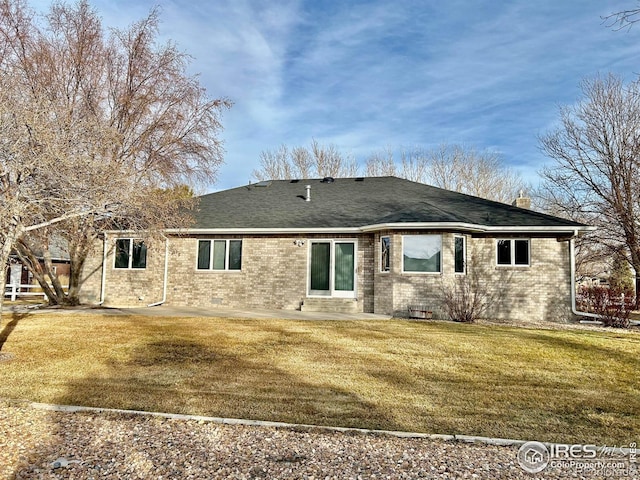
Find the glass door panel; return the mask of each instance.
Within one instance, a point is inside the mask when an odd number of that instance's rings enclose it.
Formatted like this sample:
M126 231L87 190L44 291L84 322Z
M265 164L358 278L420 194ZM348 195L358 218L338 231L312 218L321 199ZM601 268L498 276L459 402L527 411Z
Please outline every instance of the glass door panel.
M324 243L314 242L311 246L310 284L310 289L312 294L330 294L330 250L331 244L328 242Z
M354 291L354 268L355 264L354 251L354 243L335 243L335 274L334 287L336 291Z

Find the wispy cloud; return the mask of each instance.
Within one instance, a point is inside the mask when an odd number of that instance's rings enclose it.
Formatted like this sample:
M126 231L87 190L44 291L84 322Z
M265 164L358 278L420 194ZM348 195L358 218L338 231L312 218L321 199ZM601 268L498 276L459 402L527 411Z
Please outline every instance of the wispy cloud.
M161 32L194 57L192 71L201 73L202 80L212 96L226 96L236 103L224 119L227 160L217 188L226 188L247 182L261 150L272 149L283 143L290 145L308 144L311 138L333 144L363 160L371 152L390 146L428 146L458 142L502 152L506 160L531 177L545 160L537 149L537 135L555 123L558 106L578 99L580 81L586 76L612 71L632 80L639 71L640 28L616 32L604 26L601 17L626 6L598 0L538 0L534 2L510 2L451 0L445 2L361 0L315 2L311 0L264 2L256 0L221 0L214 2L192 2L185 0L161 0L162 18ZM94 0L107 25L122 26L145 15L157 1ZM44 9L43 0L32 5Z

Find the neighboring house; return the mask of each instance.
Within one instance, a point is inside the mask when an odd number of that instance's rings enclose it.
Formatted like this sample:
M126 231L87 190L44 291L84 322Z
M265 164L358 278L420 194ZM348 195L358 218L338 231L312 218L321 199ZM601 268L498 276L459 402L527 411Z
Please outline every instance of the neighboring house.
M65 240L60 239L53 240L49 248L49 252L54 271L61 280L63 285L67 284L70 271L70 258ZM25 264L24 266L16 253L12 252L9 258L9 263L7 267L7 285L33 285L35 281L32 274ZM41 264L44 264L44 252L36 252L36 257Z
M185 231L166 231L166 240L144 239L131 232L106 232L102 254L90 259L85 269L92 272L83 286L84 300L118 306L146 305L162 302L177 306L265 308L365 312L406 316L409 304L427 305L436 318L444 316L440 306L442 282L477 275L482 288L494 296L487 316L528 320L565 318L571 313L572 271L571 239L590 227L552 216L393 177L352 178L266 181L201 196L195 225Z

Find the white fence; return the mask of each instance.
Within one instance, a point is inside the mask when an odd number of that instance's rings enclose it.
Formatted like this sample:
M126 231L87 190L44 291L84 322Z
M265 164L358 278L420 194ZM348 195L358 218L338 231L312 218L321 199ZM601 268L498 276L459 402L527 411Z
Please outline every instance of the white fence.
M10 285L6 285L5 290L4 296L9 297L11 301L15 301L17 297L38 296L42 296L46 301L47 295L41 290L41 286L38 284L31 285L29 284L22 284L18 285L12 284ZM63 286L64 291L68 289L68 286ZM40 291L33 291L38 290Z

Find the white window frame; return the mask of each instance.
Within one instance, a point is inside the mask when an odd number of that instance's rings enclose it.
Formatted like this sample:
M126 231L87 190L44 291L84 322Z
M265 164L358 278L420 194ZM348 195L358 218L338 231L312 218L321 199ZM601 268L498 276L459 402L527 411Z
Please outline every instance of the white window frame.
M338 239L312 239L308 242L307 265L307 297L312 298L357 298L358 280L358 239L340 238ZM354 280L353 291L347 291L335 290L335 244L339 243L352 243L354 246L354 272L353 270ZM314 243L330 243L329 289L324 293L311 289L311 245Z
M467 271L467 241L466 236L462 235L454 235L453 246L453 258L454 274L459 275L466 275ZM463 264L461 273L456 271L456 239L462 239L463 245Z
M442 275L443 269L443 235L439 233L434 233L430 234L429 233L423 234L402 235L402 273L412 275L412 274L423 275ZM405 259L404 261L405 253L405 239L408 237L439 237L440 241L440 267L439 271L430 272L414 271L405 271Z
M243 256L244 243L242 239L203 238L205 239L198 239L196 243L195 268L196 272L241 272L244 264L244 254ZM224 269L213 269L214 251L214 242L216 241L225 242L225 248ZM230 242L233 241L240 242L240 255L241 253L240 269L229 269ZM200 242L210 242L209 264L207 269L199 268L199 250Z
M146 270L148 261L148 248L144 242L144 240L140 238L128 237L120 237L115 239L114 246L114 253L113 270L124 270L141 271ZM129 240L128 257L128 263L127 267L117 267L116 264L118 256L118 252L117 245L120 240ZM136 242L142 243L146 248L145 252L145 256L144 267L133 267L133 247Z
M379 253L380 251L379 273L390 273L391 269L391 238L388 234L380 237L380 246ZM384 239L388 239L388 248L387 257L389 262L388 269L385 270L383 267L383 243Z
M529 268L531 265L531 238L513 237L515 238L497 238L495 242L495 263L497 267L506 268ZM510 241L510 264L498 263L498 247L500 241ZM516 241L523 241L527 242L527 264L515 264L516 253L515 244Z

